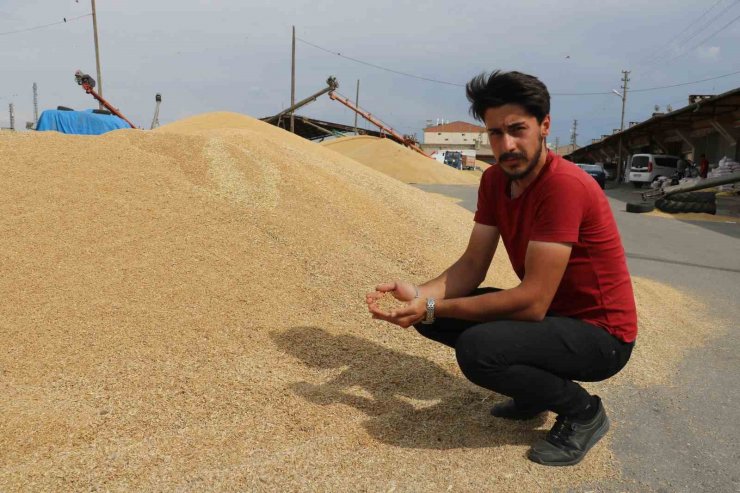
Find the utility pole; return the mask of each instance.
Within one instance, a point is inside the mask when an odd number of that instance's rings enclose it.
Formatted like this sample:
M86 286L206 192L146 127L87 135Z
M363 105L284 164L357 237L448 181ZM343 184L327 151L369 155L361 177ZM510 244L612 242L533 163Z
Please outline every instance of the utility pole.
M559 137L555 137L555 152L556 156L558 154L559 144Z
M295 105L295 67L296 49L295 26L292 26L292 49L291 72L291 107ZM291 111L290 120L290 129L291 133L295 133L295 124L294 113L295 112Z
M622 134L624 129L624 122L626 101L628 86L630 71L623 70L623 85L621 86L622 92L621 94L622 98L622 104L621 119L620 130L619 153L619 160L617 168L617 183L621 182L623 171L623 158L622 154L623 144L623 138Z
M95 0L91 0L92 8L92 14L94 34L94 40L96 57L97 77L97 91L100 96L103 97L103 85L100 61L98 33L97 23L96 6ZM103 104L99 101L99 109L103 110L104 108Z
M34 127L35 129L38 122L38 89L37 84L35 81L33 84L33 97L34 119Z
M576 150L577 142L577 120L574 120L571 132L571 142L570 142L572 149L571 148L571 153L575 151Z
M355 105L355 106L359 108L359 93L360 81L358 78L357 83ZM357 126L358 120L358 114L359 113L355 112L355 117L354 126L355 134L359 133L358 132L358 128Z
M15 117L14 104L10 102L9 107L10 128L10 130L15 130Z

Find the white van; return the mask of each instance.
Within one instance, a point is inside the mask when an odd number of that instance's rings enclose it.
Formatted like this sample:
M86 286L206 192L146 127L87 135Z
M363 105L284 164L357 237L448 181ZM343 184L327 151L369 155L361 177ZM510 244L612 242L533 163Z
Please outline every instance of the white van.
M677 170L677 164L680 158L677 156L653 154L634 154L630 162L630 167L629 180L636 188L640 188L646 183L650 184L659 176L671 177Z

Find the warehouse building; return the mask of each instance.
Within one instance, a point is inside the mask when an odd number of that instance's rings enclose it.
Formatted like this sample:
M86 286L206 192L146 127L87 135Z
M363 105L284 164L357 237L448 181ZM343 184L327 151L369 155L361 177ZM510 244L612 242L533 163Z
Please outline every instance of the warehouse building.
M740 87L719 95L689 96L689 105L666 114L655 114L650 119L603 138L589 145L577 149L565 157L574 162L607 162L618 163L621 153L623 176L625 167L629 164L631 155L639 153L657 153L681 156L696 161L704 153L713 167L724 157L737 161L740 160L737 143L740 136Z

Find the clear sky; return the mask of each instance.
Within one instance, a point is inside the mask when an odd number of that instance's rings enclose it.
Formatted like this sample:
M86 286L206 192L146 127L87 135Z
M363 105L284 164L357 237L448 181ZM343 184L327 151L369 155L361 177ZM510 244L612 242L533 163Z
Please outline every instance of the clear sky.
M596 0L444 1L374 0L370 2L323 0L288 0L264 2L235 0L97 0L104 96L140 127L150 128L156 92L164 96L159 120L162 124L203 112L227 110L260 117L276 113L290 103L291 26L297 26L297 100L322 89L329 74L339 78L339 93L354 99L356 81L360 78L360 105L402 132L420 134L429 119L472 120L462 86L475 74L495 69L518 70L536 75L548 85L552 98L553 138L568 143L573 120L577 118L579 146L620 126L621 99L610 91L621 88L621 70L631 70L630 90L647 89L736 74L692 85L629 93L625 122L648 119L656 106L684 107L689 94L716 94L740 87L740 0ZM38 82L41 111L61 105L79 109L97 106L73 80L77 68L96 76L90 0L0 0L0 126L8 126L8 103L15 103L17 128L32 118L32 83ZM352 124L353 112L325 97L299 111L310 117ZM403 76L323 51L305 42L372 64L444 83ZM607 93L594 95L566 96L561 93Z

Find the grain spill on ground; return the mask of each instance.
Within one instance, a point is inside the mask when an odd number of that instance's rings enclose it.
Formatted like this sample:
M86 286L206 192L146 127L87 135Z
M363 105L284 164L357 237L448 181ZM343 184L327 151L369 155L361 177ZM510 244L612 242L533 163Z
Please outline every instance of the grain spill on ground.
M406 183L439 184L478 184L481 176L481 171L466 171L458 170L406 148L387 138L380 138L369 136L352 136L326 141L322 145L332 150L362 163L374 169Z
M689 221L719 222L726 223L737 223L738 221L737 217L711 214L705 213L665 213L657 209L645 214L648 216L658 217L668 219L673 219Z
M511 423L490 419L488 407L501 398L472 385L460 375L451 352L412 333L369 319L363 296L377 281L399 278L425 280L447 266L464 250L472 222L472 214L339 154L252 119L228 112L195 117L151 132L124 130L97 137L24 132L0 134L0 176L4 191L0 199L0 337L0 491L271 490L537 491L545 486L566 488L616 475L617 468L608 443L598 445L582 464L569 470L541 468L524 459L528 444L543 433L548 423ZM634 363L623 379L644 384L666 382L687 349L700 343L709 330L677 292L640 279L636 283L644 333ZM502 251L486 283L506 287L516 282ZM608 386L597 387L608 399Z

